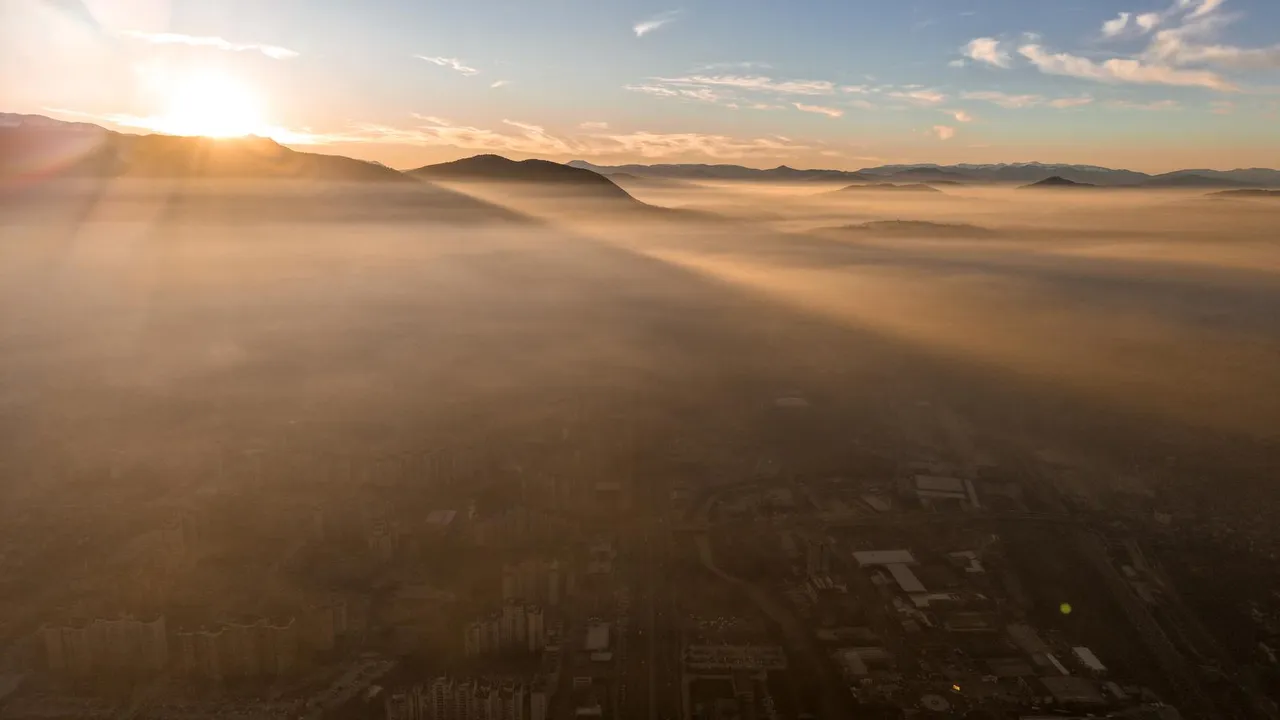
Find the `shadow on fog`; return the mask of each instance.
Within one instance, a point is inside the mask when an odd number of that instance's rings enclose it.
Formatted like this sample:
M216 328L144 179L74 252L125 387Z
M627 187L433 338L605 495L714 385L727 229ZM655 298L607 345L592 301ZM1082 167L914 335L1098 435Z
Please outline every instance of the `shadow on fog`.
M761 454L821 472L841 465L856 448L896 458L964 453L938 427L956 417L984 456L961 458L964 463L1041 451L1117 473L1159 465L1176 443L1180 457L1204 456L1220 466L1251 467L1279 425L1276 398L1274 294L1263 278L1232 288L1229 274L1170 279L1167 269L1077 260L1060 265L1013 251L948 247L949 258L926 245L851 244L744 227L677 224L525 198L511 198L502 213L523 213L532 202L542 214L539 224L423 222L394 215L364 222L332 222L306 214L287 223L274 205L264 221L234 198L235 231L172 211L128 216L105 194L78 225L73 246L51 251L37 222L4 224L3 369L8 379L0 404L9 467L40 465L74 442L83 465L121 454L151 468L160 484L208 481L208 469L196 467L223 448L271 445L283 432L305 447L356 447L373 454L439 445L485 443L497 453L556 438L570 425L608 434L625 422L639 447L662 447L675 439L748 471ZM42 253L58 255L57 273L23 273L23 265ZM810 398L810 409L783 416L773 402L792 394ZM316 427L376 427L361 433L312 434ZM1196 308L1220 315L1197 319Z

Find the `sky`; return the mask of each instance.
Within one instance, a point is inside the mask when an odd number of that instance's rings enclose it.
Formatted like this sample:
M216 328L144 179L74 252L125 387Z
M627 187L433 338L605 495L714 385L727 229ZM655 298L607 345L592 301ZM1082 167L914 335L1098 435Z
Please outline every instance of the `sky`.
M1269 0L415 0L0 0L0 111L40 114L132 132L269 135L297 149L354 156L405 169L491 151L514 158L583 159L600 164L694 162L849 169L892 163L1066 162L1158 172L1181 168L1280 167L1280 2Z

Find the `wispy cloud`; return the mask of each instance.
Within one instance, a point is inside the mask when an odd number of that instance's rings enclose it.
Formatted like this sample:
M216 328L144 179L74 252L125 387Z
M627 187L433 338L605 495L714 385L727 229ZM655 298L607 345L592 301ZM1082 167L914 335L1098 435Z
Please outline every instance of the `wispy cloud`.
M792 104L798 110L809 113L822 114L834 118L839 118L844 115L844 111L840 109L831 107L805 104L797 102Z
M1011 68L1011 57L1009 53L1002 49L1000 41L994 38L983 37L973 39L962 49L962 53L968 58L974 61L1001 68Z
M945 110L945 112L953 117L957 122L966 123L972 122L974 118L971 114L964 110Z
M131 30L124 30L117 33L122 37L157 45L182 45L194 47L203 47L235 52L257 52L274 59L289 59L299 56L298 52L283 47L265 44L236 42L213 36L198 36L175 33L156 33Z
M608 130L610 126L607 122L597 121L588 121L580 123L578 127L581 129L591 131L599 131Z
M1085 95L1083 96L1062 98L1054 99L1048 103L1052 108L1063 109L1086 106L1094 102L1094 98L1090 96Z
M963 99L989 102L1005 108L1017 109L1036 106L1043 103L1046 98L1037 94L1011 94L1000 91L970 91L960 94Z
M490 84L490 88L499 88L510 85L510 80L501 79L495 81Z
M773 67L770 63L759 61L738 61L734 62L721 62L709 63L698 66L695 70L702 72L734 70L751 70L770 69Z
M466 65L460 60L456 58L444 57L432 57L421 55L414 55L413 57L439 66L448 68L467 76L478 74L479 70Z
M944 141L952 139L955 136L956 132L955 128L943 125L937 125L932 128L932 131L938 139Z
M1109 107L1123 109L1131 109L1153 111L1160 111L1180 109L1181 105L1176 100L1165 100L1151 101L1145 102L1125 100L1112 100L1105 103Z
M712 103L723 103L727 104L733 102L731 96L717 92L709 88L699 87L675 87L653 84L624 85L625 90L647 94L655 96L691 100Z
M633 24L633 31L637 37L642 37L675 21L680 16L681 10L669 10Z
M1162 65L1147 64L1137 59L1121 58L1112 58L1099 63L1087 58L1066 53L1052 53L1037 45L1031 44L1019 48L1019 52L1044 74L1068 76L1108 83L1121 83L1200 87L1223 91L1237 90L1236 86L1216 73L1204 70L1184 70Z
M1130 19L1133 15L1128 12L1120 12L1116 18L1103 23L1101 31L1105 37L1116 37L1124 33L1129 26Z
M765 76L719 75L692 75L679 77L656 77L650 79L658 83L683 86L721 87L756 92L771 93L781 95L829 95L835 93L835 84L824 80L778 80Z
M922 89L912 89L888 92L888 96L907 101L917 105L930 106L941 104L947 100L947 95L934 90Z

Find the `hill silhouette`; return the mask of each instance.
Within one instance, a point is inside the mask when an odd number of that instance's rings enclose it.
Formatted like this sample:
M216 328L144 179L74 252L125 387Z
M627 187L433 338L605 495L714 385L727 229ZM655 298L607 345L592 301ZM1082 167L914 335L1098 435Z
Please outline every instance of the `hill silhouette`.
M1209 197L1232 198L1269 198L1280 199L1280 190L1255 189L1251 188L1247 189L1236 189L1213 192L1208 194Z
M919 183L900 184L888 183L877 183L873 184L858 184L850 185L832 192L840 193L860 191L877 191L931 193L942 193L942 191L927 184Z
M1179 171L1154 177L1144 182L1143 187L1162 188L1246 188L1253 184L1248 182L1220 175L1209 175L1194 171Z
M532 184L540 186L554 186L571 189L604 198L635 201L633 197L607 177L592 171L544 160L533 159L521 161L514 161L499 155L484 154L449 162L425 166L407 172L412 177L442 180Z
M975 238L987 238L997 236L997 232L985 227L960 223L940 223L928 221L899 220L873 221L862 223L828 228L824 231L854 234L924 237Z
M7 122L0 126L0 177L8 178L29 175L44 177L124 177L188 179L307 180L363 182L408 182L404 175L385 166L348 157L299 152L267 138L251 137L221 139L153 134L137 135L116 132L85 123L67 123L38 116L6 116Z
M1028 185L1021 186L1021 189L1043 189L1066 188L1094 188L1099 186L1093 184L1073 181L1059 176L1052 176L1050 177Z

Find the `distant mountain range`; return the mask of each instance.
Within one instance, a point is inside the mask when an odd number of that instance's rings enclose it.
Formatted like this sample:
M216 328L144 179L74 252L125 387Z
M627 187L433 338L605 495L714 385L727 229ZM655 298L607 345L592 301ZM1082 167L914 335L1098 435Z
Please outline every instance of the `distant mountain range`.
M1260 168L1223 171L1204 169L1183 170L1157 175L1092 166L1033 163L943 166L934 164L888 165L852 171L782 167L760 169L728 164L674 164L601 166L579 160L564 164L540 160L512 161L496 155L482 155L454 162L423 167L403 173L378 163L345 157L296 151L265 138L248 137L228 140L160 135L136 135L111 131L92 124L61 121L41 116L0 113L0 178L39 176L300 179L343 181L405 182L415 179L479 180L526 183L577 189L583 193L634 201L609 175L637 185L645 179L715 180L836 183L864 185L973 184L1036 184L1054 177L1073 184L1115 187L1239 189L1250 188L1280 188L1280 171Z
M1054 176L1023 186L1019 189L1041 189L1064 188L1096 188L1099 186L1095 184L1074 181L1058 176Z
M1280 171L1262 168L1228 170L1190 169L1155 175L1128 170L1081 165L1035 163L938 165L934 164L892 165L865 168L855 172L831 170L799 170L785 166L765 170L732 165L678 164L600 166L576 159L568 165L605 174L623 172L634 176L713 180L753 180L757 181L878 183L889 182L963 184L1033 184L1055 176L1075 183L1109 187L1195 188L1243 188L1280 187Z
M0 113L0 178L29 175L71 177L123 176L128 177L302 179L338 181L411 181L404 174L380 164L346 157L295 151L266 138L215 139L154 134L140 135L114 132L88 123L69 123L38 116Z

